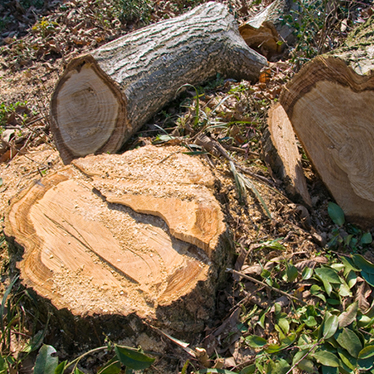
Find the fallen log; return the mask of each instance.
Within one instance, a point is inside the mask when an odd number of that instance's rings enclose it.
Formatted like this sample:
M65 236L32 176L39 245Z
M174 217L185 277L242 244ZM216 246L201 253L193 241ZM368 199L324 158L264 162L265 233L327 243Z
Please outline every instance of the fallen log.
M51 128L54 135L56 144L64 163L69 163L72 159L90 154L107 153L114 153L148 120L168 102L174 98L179 88L187 83L194 85L200 84L218 73L231 78L253 80L259 76L260 70L268 64L265 58L249 48L239 34L238 27L233 17L222 4L210 2L200 6L185 14L144 28L111 42L88 54L75 58L69 63L57 84L51 100Z
M121 155L100 155L77 159L70 165L35 184L28 190L14 198L5 219L4 233L21 254L17 265L23 285L36 292L44 301L49 300L60 314L68 312L78 320L96 320L97 335L105 328L103 321L109 316L112 324L115 318L130 319L134 316L158 326L164 326L182 332L201 331L214 313L215 293L231 260L231 244L220 205L213 195L215 179L209 169L197 159L183 154L184 148L147 146Z
M374 134L374 124L372 110L374 103L374 76L373 72L374 18L372 17L362 26L351 34L343 47L329 54L317 57L303 67L282 92L280 101L286 112L299 139L316 170L336 201L342 208L349 219L366 225L374 223L374 158L373 154Z

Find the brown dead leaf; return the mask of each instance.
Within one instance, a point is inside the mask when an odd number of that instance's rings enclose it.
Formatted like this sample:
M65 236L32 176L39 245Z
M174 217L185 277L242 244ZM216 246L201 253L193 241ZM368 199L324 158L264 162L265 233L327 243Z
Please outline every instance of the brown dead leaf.
M370 304L367 300L367 299L370 295L372 291L368 284L366 282L362 282L358 288L357 286L356 296L355 294L355 299L358 303L358 308L362 311L360 312L364 313L369 309L370 305Z
M298 271L302 271L303 269L307 267L314 268L317 263L322 264L324 264L328 262L328 261L325 257L321 256L317 257L315 257L311 259L305 260L299 262L294 265L297 269Z

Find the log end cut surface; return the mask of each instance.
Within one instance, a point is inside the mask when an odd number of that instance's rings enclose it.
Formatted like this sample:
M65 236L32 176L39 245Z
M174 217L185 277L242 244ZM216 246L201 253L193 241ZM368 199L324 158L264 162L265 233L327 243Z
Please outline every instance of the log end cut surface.
M340 59L331 57L327 58L322 57L315 59L301 70L282 93L280 100L290 119L297 135L317 171L337 202L349 218L362 222L374 222L374 159L373 155L374 133L374 125L372 111L374 104L374 75L368 75L362 76L357 74Z
M56 144L65 163L69 163L74 158L96 153L114 152L122 145L123 135L128 127L125 108L125 99L117 86L101 69L93 58L89 54L75 59L68 66L66 72L60 81L52 98L51 108L53 120L52 125L56 140Z
M24 249L23 259L18 263L23 283L32 288L41 296L49 299L59 309L66 308L77 316L112 314L126 316L135 313L142 318L155 319L159 307L173 307L174 302L204 289L206 294L200 294L199 305L190 305L192 314L205 314L199 309L205 309L201 298L206 300L207 310L213 305L211 301L218 275L217 268L225 266L222 254L222 237L227 234L220 207L213 194L214 176L198 159L182 154L184 149L178 147L160 148L149 146L122 155L109 155L91 156L75 160L74 164L32 186L28 191L14 200L7 215L5 231L8 237L15 237L15 242Z

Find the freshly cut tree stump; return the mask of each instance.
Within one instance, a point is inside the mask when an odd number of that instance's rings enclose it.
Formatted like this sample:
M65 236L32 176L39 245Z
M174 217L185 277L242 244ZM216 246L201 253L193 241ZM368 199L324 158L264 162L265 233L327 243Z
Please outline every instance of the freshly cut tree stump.
M374 136L374 120L373 116L374 100L374 76L373 72L374 38L374 18L370 18L366 24L349 36L346 45L331 54L318 57L304 66L283 91L280 98L281 103L287 113L297 135L315 168L337 202L350 220L371 225L374 221L374 156L373 152Z
M186 83L195 85L203 82L219 73L231 78L253 80L258 78L261 69L268 64L266 59L248 47L240 35L235 19L222 4L210 2L200 6L185 14L144 28L113 41L88 54L73 59L68 65L56 86L51 103L52 129L58 149L64 162L69 163L72 159L90 154L107 153L115 152L143 125L167 103L175 97L179 89Z
M17 263L22 283L36 291L39 296L50 300L57 309L68 309L73 315L82 317L111 315L125 317L135 313L139 318L182 331L201 330L214 309L215 291L231 258L230 241L220 206L214 196L215 179L209 169L197 159L183 154L184 148L177 147L159 148L148 146L120 155L100 155L77 159L71 165L33 185L30 189L13 200L5 221L5 234L24 250L22 260Z
M311 208L312 202L307 187L301 161L301 157L299 153L294 132L292 126L286 113L281 105L277 103L269 109L268 127L270 135L267 140L264 148L265 160L283 181L286 185L286 191L291 198L301 201Z

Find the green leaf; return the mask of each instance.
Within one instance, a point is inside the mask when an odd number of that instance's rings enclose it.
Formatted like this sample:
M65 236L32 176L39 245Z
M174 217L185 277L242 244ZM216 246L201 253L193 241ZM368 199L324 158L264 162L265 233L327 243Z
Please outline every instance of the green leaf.
M313 273L313 268L307 267L305 268L304 269L302 273L302 279L305 280L310 279L312 277Z
M367 370L371 369L374 365L374 361L372 357L368 357L370 358L362 359L358 359L357 364L358 362L358 368L363 370Z
M77 374L86 374L80 370L81 369L75 368L74 372L72 373Z
M287 319L288 318L280 318L278 322L278 324L285 334L288 334L289 330L289 323Z
M325 351L317 351L312 355L317 361L323 365L333 367L339 367L339 360L337 356L331 352Z
M290 368L290 366L287 361L283 359L279 359L275 364L275 366L273 370L272 369L272 374L283 374L287 373Z
M6 360L0 355L0 374L7 374L8 370L8 365Z
M40 349L36 359L33 374L54 374L56 369L58 365L58 357L53 357L52 355L57 352L56 351L54 347L49 345L43 345Z
M3 184L3 180L0 176L0 188Z
M267 344L267 340L261 337L254 335L253 335L246 337L245 340L248 345L253 348L261 348Z
M342 332L338 332L335 336L336 341L338 342L340 346L347 350L350 355L356 358L357 358L359 353L362 349L362 344L358 336L351 330L347 328L343 328Z
M323 329L323 337L326 339L328 339L334 335L337 330L338 326L338 317L334 315L330 315L324 322Z
M361 244L371 244L373 240L372 237L371 233L369 232L362 234L361 241L360 239Z
M317 322L314 316L308 316L308 318L307 319L303 321L308 327L313 327L317 325Z
M137 370L142 370L150 367L155 360L154 358L149 357L142 353L130 347L121 346L115 345L115 352L118 358L123 365L132 369Z
M114 356L111 360L106 363L103 368L100 369L97 374L116 374L120 373L121 369L121 366L117 356Z
M348 306L345 312L341 313L339 317L338 316L339 324L339 328L341 328L345 327L349 325L354 321L356 320L356 318L358 310L358 302L356 301Z
M368 273L374 274L374 265L372 264L368 261L362 256L358 254L356 254L352 256L352 259L354 263L359 269Z
M349 369L353 370L357 368L357 359L354 358L350 355L349 355L347 351L340 348L338 348L338 353L341 360Z
M330 296L332 291L332 287L330 283L331 282L325 281L327 280L322 280L325 290L328 295L329 296Z
M342 226L345 222L345 218L343 210L336 204L332 202L329 202L328 207L328 213L332 221L339 226Z
M45 331L44 329L37 332L30 340L26 346L22 351L28 353L36 350L40 347L43 342L45 333Z
M322 374L339 374L339 371L337 367L323 366L322 367Z
M335 284L340 284L341 282L337 273L334 269L327 267L316 268L315 271L316 275L323 281L324 281Z
M366 272L367 271L361 271L361 275L365 280L367 283L373 287L374 287L374 274Z
M251 374L255 373L256 369L256 365L255 364L251 364L251 365L245 367L241 370L239 374Z
M66 360L62 362L56 367L54 374L63 374L67 363L67 360Z
M297 367L304 372L311 373L315 373L316 371L313 361L308 359L303 359L302 362L301 360L297 366Z
M359 352L358 358L361 359L366 359L374 356L374 345L368 345Z
M357 274L353 271L351 269L346 276L346 280L348 285L350 289L357 283Z
M298 271L296 267L292 265L288 265L286 270L287 280L288 282L292 282L296 279L298 275Z
M362 270L360 268L356 268L354 263L352 259L346 257L342 257L341 260L345 267L344 275L346 276L350 271L357 272Z

